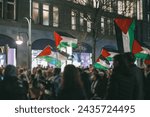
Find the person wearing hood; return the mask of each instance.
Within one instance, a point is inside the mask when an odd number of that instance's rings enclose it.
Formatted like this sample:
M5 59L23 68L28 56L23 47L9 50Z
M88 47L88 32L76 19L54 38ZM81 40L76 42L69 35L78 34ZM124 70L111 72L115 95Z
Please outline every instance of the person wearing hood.
M21 87L19 87L19 85L17 75L17 71L15 66L11 65L7 65L4 71L4 80L3 78L2 84L0 88L1 88L0 97L1 100L20 100L24 99L22 100L26 99L25 93L23 92L22 91Z

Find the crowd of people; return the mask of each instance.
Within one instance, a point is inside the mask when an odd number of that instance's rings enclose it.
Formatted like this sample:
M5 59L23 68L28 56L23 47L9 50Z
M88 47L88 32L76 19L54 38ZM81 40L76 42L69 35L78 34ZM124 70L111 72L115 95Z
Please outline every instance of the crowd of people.
M60 68L56 68L48 67L43 69L41 66L32 69L32 71L22 68L17 68L12 65L8 65L4 68L0 67L0 99L3 100L145 100L143 99L150 100L150 65L148 65L144 68L140 68L136 66L135 62L135 58L133 54L129 53L125 53L123 54L119 54L114 56L112 68L105 70L96 69L91 66L88 68L78 68L71 64L65 66L63 73Z

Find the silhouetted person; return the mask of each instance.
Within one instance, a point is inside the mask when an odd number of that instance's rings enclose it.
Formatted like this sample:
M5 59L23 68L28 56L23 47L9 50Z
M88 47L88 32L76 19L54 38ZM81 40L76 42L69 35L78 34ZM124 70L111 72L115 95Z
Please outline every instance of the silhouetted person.
M26 99L26 95L25 92L22 91L22 87L19 87L19 85L17 75L16 67L12 65L7 65L4 72L4 80L2 82L2 87L1 87L2 89L0 93L0 99L7 100L17 100Z
M61 80L61 75L60 77L61 69L59 68L55 68L54 70L54 74L53 87L54 88L53 92L56 98L58 96L58 92L60 88Z
M147 68L147 74L145 82L145 98L146 100L150 100L150 65L148 65Z
M75 66L70 64L71 65L66 65L64 70L63 77L61 81L62 85L61 83L61 89L58 96L58 99L65 100L80 100L85 99L85 94L83 88L82 81L81 83L80 75L78 70Z
M143 70L139 68L134 64L135 60L135 57L132 53L128 52L129 53L125 53L124 56L126 58L127 58L130 70L130 71L135 78L135 99L138 100L143 100L144 98L144 71L141 71Z
M130 67L129 69L128 63L125 57L121 54L114 56L113 66L114 64L114 66L110 80L110 84L109 85L107 99L112 100L130 100L134 99L135 96L134 91L135 83L134 79L135 79L131 72L130 71Z
M83 83L84 88L86 95L87 99L90 99L92 97L91 86L91 82L89 73L88 73L84 71L84 72L81 73L81 79Z

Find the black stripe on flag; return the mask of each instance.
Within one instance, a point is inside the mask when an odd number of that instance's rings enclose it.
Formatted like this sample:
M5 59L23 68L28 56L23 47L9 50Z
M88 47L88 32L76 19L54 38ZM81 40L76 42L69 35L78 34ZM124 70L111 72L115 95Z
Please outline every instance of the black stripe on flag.
M123 53L124 51L123 42L122 31L121 30L115 22L114 22L116 34L116 37L118 50L119 53Z

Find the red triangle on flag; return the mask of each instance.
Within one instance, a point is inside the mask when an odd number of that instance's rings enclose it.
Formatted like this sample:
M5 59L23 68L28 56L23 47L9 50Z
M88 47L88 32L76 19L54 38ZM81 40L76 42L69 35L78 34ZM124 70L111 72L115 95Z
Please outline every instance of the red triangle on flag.
M100 62L100 58L97 58L96 62Z
M129 28L133 20L128 18L117 18L114 20L115 22L122 31L123 33L127 34Z
M54 36L56 47L59 45L62 39L62 38L58 33L54 32Z
M135 54L136 54L142 51L144 49L142 47L137 40L134 39L133 45L132 48L132 53Z
M147 65L150 65L150 60L146 60L143 62Z
M51 54L51 48L49 44L48 46L47 46L41 51L37 57L39 57L46 56Z
M101 55L105 58L106 58L111 55L107 50L103 48L101 52Z

